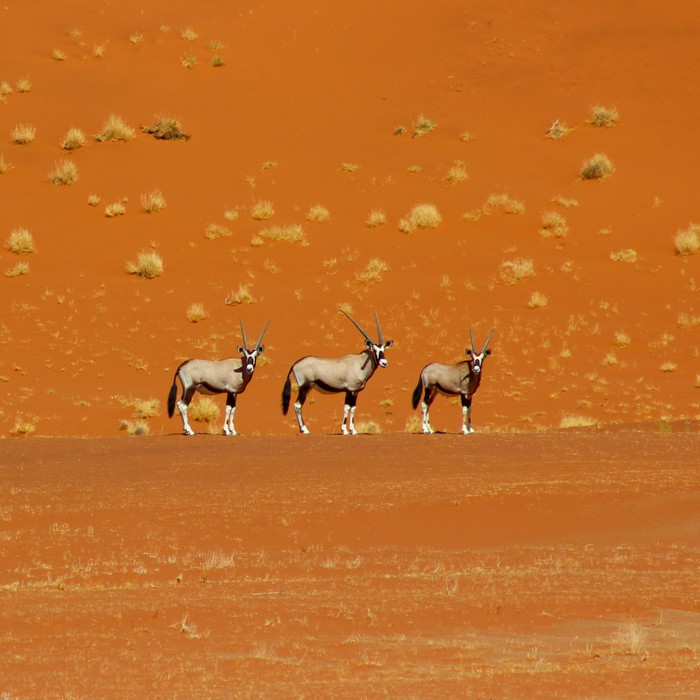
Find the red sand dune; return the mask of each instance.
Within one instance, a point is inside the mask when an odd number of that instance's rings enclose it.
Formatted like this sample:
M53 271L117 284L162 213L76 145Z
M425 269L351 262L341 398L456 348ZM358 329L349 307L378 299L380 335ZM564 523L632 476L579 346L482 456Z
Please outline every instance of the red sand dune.
M49 561L47 580L63 575L81 596L74 619L57 594L29 585L48 558L16 544L70 536L104 518L138 523L138 533L62 549L81 560L140 559L144 527L165 542L204 510L206 516L183 550L232 552L248 561L280 546L277 527L295 493L314 491L303 533L335 521L338 534L366 528L358 540L339 535L314 564L332 573L312 579L320 599L308 598L306 641L293 653L266 639L248 664L242 694L254 694L257 670L270 680L260 690L286 696L310 639L329 639L308 694L358 694L354 664L334 668L346 640L372 633L347 624L329 634L342 616L366 614L349 602L368 579L345 575L352 561L397 556L385 565L429 570L423 549L439 545L442 558L467 556L435 574L451 602L457 573L492 567L494 559L525 568L507 585L548 592L557 579L549 568L517 563L521 546L530 558L553 523L565 533L541 555L562 572L570 559L590 577L567 581L566 600L580 599L577 615L616 626L634 617L646 625L659 608L687 623L699 601L682 589L698 554L693 509L699 388L700 254L679 255L673 238L698 220L695 174L700 145L693 137L700 10L695 3L459 3L248 3L24 2L8 0L0 8L0 190L3 216L0 232L0 464L5 472L2 596L14 610L29 613L37 601L78 647L83 637L96 647L105 678L117 638L139 636L135 656L120 657L126 669L154 633L143 620L126 622L116 607L134 605L172 632L148 586L171 586L177 571L138 586L130 574L102 590L104 570L87 586ZM472 687L483 696L516 695L561 672L561 658L489 645L490 634L523 640L492 616L493 583L482 581L483 615L472 620L479 665L460 647L445 666L424 598L381 631L383 642L424 630L431 645L405 647L400 677L427 666L488 679L480 686L445 684L448 694ZM263 362L239 402L235 428L247 438L227 440L211 435L184 442L179 417L168 419L164 404L176 367L186 357L231 357L240 341L239 318L253 338L270 319ZM362 350L362 338L339 310L342 306L370 331L375 309L395 347L359 399L356 419L361 431L385 433L351 442L327 435L339 431L343 398L314 395L304 411L314 442L302 443L293 416L281 416L279 396L290 364L305 354L336 355ZM409 398L423 364L462 359L472 327L478 344L496 328L472 420L481 437L419 436ZM536 466L557 500L551 520L516 489L456 519L430 498L431 488L447 494L474 468L475 457L499 473L511 467L527 485ZM166 669L170 651L144 665L163 681L164 695L225 692L238 650L198 648L194 668L184 657L192 640L179 638L179 670ZM669 599L609 600L594 570L586 540L590 532L565 517L573 506L609 525L615 535L600 553L602 570L633 595L641 577L667 587L652 571L677 571L680 583ZM253 484L234 504L264 520L267 485L275 484L274 516L251 543L230 545L218 527L230 514L217 491L242 464ZM45 663L66 640L38 638L14 617L2 651L18 654L8 693L52 695L51 682L21 680L36 649ZM440 690L439 677L414 686L384 681L393 655L369 644L360 680L377 670L367 693ZM697 672L697 641L682 635L676 656L653 666L679 668L678 677L649 674L650 692L679 693L689 668ZM615 679L588 694L619 694L628 660L638 665L637 684L646 679L641 655L580 658L575 663ZM390 458L382 488L396 491L396 512L388 516L354 471L377 454ZM490 524L481 540L432 540L423 525L435 515L446 533L509 519L518 524L500 540ZM654 469L649 500L637 516L617 520L610 514L634 498L625 481L638 469ZM74 521L104 489L126 490L133 476L136 485L116 511ZM403 232L400 223L418 203L434 203L442 218L437 228ZM453 434L460 428L459 401L438 398L431 413L433 427ZM162 142L139 130L164 116L179 119L190 140ZM126 273L126 263L153 249L164 259L164 273L153 280ZM275 625L283 603L262 595L246 634ZM581 163L599 152L613 161L614 173L600 182L580 179ZM99 142L94 139L112 113L136 130L129 142ZM343 480L334 484L323 468L346 459L356 511L341 508ZM127 627L102 634L91 616L103 595L114 598L109 614ZM262 228L301 225L305 244L260 239ZM585 492L588 460L603 472L627 464L611 491L600 478ZM17 228L31 232L36 252L18 255L4 245ZM54 185L48 175L64 159L78 167L75 184ZM616 108L620 121L609 129L589 124L593 107ZM57 693L95 695L87 677L71 686L71 671L60 677ZM158 213L144 213L140 196L160 189L168 205ZM541 235L547 211L564 217L567 235ZM85 132L85 146L69 153L59 146L71 126ZM558 474L571 467L582 495L558 489ZM527 261L533 274L516 282L506 274L513 261ZM503 658L521 670L511 686L495 670ZM213 602L201 627L227 632ZM256 221L250 210L259 200L273 203L273 217ZM165 501L151 526L138 510L154 506L147 494ZM36 127L32 143L14 143L17 124ZM446 638L455 610L442 608L434 617ZM319 619L313 610L328 595L338 616ZM499 194L521 205L515 214L487 202ZM565 425L605 427L589 437L557 429ZM219 397L220 416L212 425L194 424L200 432L220 433L224 401ZM573 128L559 140L546 136L555 121ZM437 125L431 133L413 136L421 115ZM307 220L314 204L329 210L327 222ZM248 290L251 303L225 304L240 287ZM186 310L201 303L208 316L193 324ZM366 225L375 208L386 213L383 226ZM659 564L657 547L671 547L669 568ZM126 438L140 424L158 438ZM105 206L124 203L124 216L106 217ZM448 460L438 476L422 482L439 458ZM571 696L566 673L551 690ZM669 455L678 461L667 475L657 463ZM294 577L289 557L274 575ZM156 408L146 418L137 414L143 401ZM356 604L378 613L359 593ZM363 275L375 259L379 275ZM138 694L141 677L124 692ZM449 178L457 165L467 178ZM527 609L538 616L539 597Z

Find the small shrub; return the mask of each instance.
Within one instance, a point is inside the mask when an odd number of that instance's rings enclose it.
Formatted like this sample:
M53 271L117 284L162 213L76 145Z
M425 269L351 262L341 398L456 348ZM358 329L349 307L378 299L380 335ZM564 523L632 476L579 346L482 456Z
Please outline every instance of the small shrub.
M539 233L544 238L549 238L553 237L558 238L563 238L568 234L569 230L568 225L564 217L558 212L552 210L543 212L541 222L542 220L542 226Z
M71 151L76 150L84 146L86 142L86 138L84 133L80 128L71 127L62 140L60 145L62 149Z
M89 205L90 206L94 207L98 206L101 202L101 197L98 195L93 193L89 195L87 201Z
M27 78L23 78L16 81L15 88L18 93L26 93L30 91L32 87L31 81Z
M4 156L3 154L0 154L0 175L7 173L12 167L9 163L5 161Z
M619 115L617 110L615 107L609 108L599 105L592 108L592 112L590 117L588 123L596 127L612 127L616 125L619 119Z
M330 217L330 214L327 208L319 204L317 204L310 208L307 214L307 220L319 223L328 221Z
M507 214L523 214L525 211L525 207L522 201L514 199L507 193L494 193L488 196L483 208L484 213L489 214L495 211L500 210Z
M169 117L159 117L153 126L140 126L143 132L151 135L155 138L161 140L189 140L191 136L183 131L181 123L177 119Z
M203 396L192 402L188 409L188 416L193 420L200 423L211 423L218 420L220 411L218 406L212 398Z
M225 64L225 59L221 56L217 54L213 56L212 55L211 62L212 66L215 67L223 67Z
M13 266L5 271L5 276L11 278L25 275L29 273L29 263L21 261L23 262L18 262Z
M696 253L700 248L700 225L691 223L687 229L678 231L675 236L674 241L675 253L682 256L687 256Z
M142 194L140 198L143 210L147 213L155 213L160 211L166 207L166 202L161 190L156 189L149 192Z
M414 127L413 137L425 135L434 131L437 129L437 124L428 118L423 115L420 115Z
M144 37L144 36L141 32L135 31L130 34L129 39L132 44L137 44L142 42Z
M135 129L125 123L121 116L114 114L110 114L104 124L100 133L95 136L95 140L99 142L114 141L127 141L132 140L135 136Z
M613 173L614 167L610 159L604 154L595 154L595 155L583 163L580 172L580 178L583 180L598 180L606 178Z
M231 236L231 231L226 227L219 224L211 223L206 226L205 231L205 237L208 239L213 240L218 238Z
M554 139L559 139L564 137L574 129L574 127L569 126L557 119L552 124L546 131L546 137Z
M469 178L465 167L463 161L456 161L454 165L449 169L445 179L450 184L457 184L463 182Z
M352 173L356 172L359 168L360 166L359 165L354 163L345 162L341 164L341 170L344 172L348 173Z
M225 304L233 306L243 304L251 304L255 302L255 299L251 293L249 285L245 285L241 284L236 292L229 292L229 293L225 300Z
M146 419L156 417L160 411L160 402L156 399L150 398L152 399L133 399L130 403L134 413L134 417L142 419Z
M620 653L628 655L637 655L644 652L644 647L648 634L641 625L635 622L629 622L619 626L612 636L612 643L616 650Z
M209 316L204 307L202 303L192 303L188 308L186 312L186 319L192 323L197 323L203 320Z
M198 64L198 59L194 56L186 56L181 59L181 65L185 68L191 70L195 68Z
M109 218L125 215L126 211L125 205L121 202L115 202L110 204L106 205L105 210L105 216Z
M373 258L368 263L364 269L356 275L357 281L365 284L377 282L381 281L383 272L387 271L389 267L385 262L378 258Z
M78 179L77 167L73 161L65 160L55 162L54 168L48 175L49 180L54 184L64 186L74 184Z
M224 213L223 218L227 221L232 222L238 219L239 213L237 209L226 209Z
M510 261L506 261L501 264L499 269L501 282L508 286L513 285L535 275L534 263L532 259L520 258Z
M92 54L96 58L103 58L106 50L106 44L97 44L93 46Z
M263 229L257 234L262 244L262 240L283 241L294 243L300 242L303 245L308 245L304 231L299 224L284 226L275 226Z
M626 332L622 331L617 331L614 335L614 343L616 347L621 348L625 347L630 344L631 340L630 336Z
M52 58L57 61L63 61L67 58L66 54L62 51L58 49L54 49L52 52Z
M369 214L365 224L370 228L374 228L383 225L386 221L386 216L383 210L377 209L373 209Z
M635 263L638 258L637 252L633 249L624 249L619 251L610 253L610 259L614 262L618 262Z
M13 427L10 432L11 435L15 437L26 437L32 435L36 430L35 420L24 418L17 418Z
M531 296L527 306L531 309L536 309L545 307L548 303L548 299L546 295L540 292L536 291L531 294Z
M143 251L138 254L136 261L128 262L126 267L127 273L134 274L146 279L153 279L163 274L164 268L164 264L162 258L154 251Z
M16 229L11 232L6 242L5 248L14 254L31 254L35 253L35 246L32 234L26 228L19 228L21 229Z
M416 229L430 229L437 228L442 221L442 218L436 206L429 203L424 203L414 206L407 216L399 222L399 229L406 233L412 232Z
M34 141L36 134L36 129L34 125L21 123L23 124L18 124L12 129L11 136L13 142L19 145L25 145Z
M119 422L119 429L126 432L130 436L137 436L148 435L150 431L149 425L142 420L133 421L123 420Z
M260 220L266 220L271 218L275 212L272 202L264 200L260 200L251 207L250 213L253 219Z
M194 41L198 38L198 34L192 27L187 27L181 31L180 35L184 40L189 41Z
M588 416L576 415L564 415L561 419L560 424L560 428L566 429L575 428L588 428L597 427L599 423L596 419Z

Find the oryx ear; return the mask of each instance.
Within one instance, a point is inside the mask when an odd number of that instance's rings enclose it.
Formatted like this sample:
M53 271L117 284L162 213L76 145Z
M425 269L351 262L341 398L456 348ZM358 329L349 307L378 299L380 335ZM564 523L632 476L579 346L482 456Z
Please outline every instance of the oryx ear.
M365 345L369 348L371 349L373 347L374 343L369 339L368 338L365 342Z
M489 356L490 356L492 352L490 348L485 351L484 355Z
M470 358L473 356L472 350L470 348L466 348L465 351L465 355Z
M237 352L240 354L245 354L245 353L244 349L240 346L237 347Z
M258 354L262 354L264 351L264 345L260 345L258 349Z
M394 341L392 340L388 340L384 343L384 347L388 349L388 348L392 347Z

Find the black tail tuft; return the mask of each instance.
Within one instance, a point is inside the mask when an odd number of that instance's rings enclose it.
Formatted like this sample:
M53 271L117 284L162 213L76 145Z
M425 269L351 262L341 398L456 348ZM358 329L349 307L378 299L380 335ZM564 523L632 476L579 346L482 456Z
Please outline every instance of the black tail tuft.
M291 381L289 376L288 376L283 388L282 396L281 401L281 406L283 414L287 415L291 398Z
M421 398L423 387L422 377L419 377L418 383L412 394L412 403L413 409L416 409Z
M170 390L168 397L168 401L167 405L169 417L173 417L175 406L177 394L177 389L176 380L174 379L173 383Z

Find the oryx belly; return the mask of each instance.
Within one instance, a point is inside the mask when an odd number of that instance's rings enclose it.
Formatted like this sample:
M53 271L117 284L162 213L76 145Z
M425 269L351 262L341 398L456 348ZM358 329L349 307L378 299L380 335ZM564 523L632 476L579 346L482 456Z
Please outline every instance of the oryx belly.
M440 393L447 396L469 393L468 380L469 382L469 370L466 362L455 365L451 365L440 363L433 363L425 367L423 371L423 381L425 387L433 386Z
M307 357L300 360L294 365L294 374L299 386L310 384L316 389L324 393L357 392L362 390L373 373L374 366L365 353L358 355L348 355L338 358Z
M190 384L195 386L200 393L206 394L231 393L241 393L247 384L248 377L242 372L242 360L232 358L218 361L200 360L193 360L185 365L183 369L186 374Z

